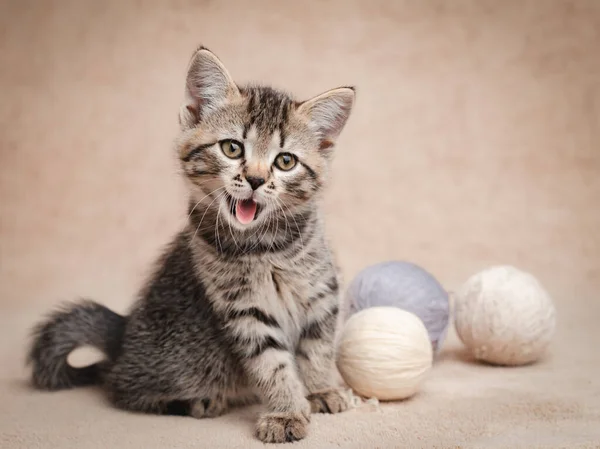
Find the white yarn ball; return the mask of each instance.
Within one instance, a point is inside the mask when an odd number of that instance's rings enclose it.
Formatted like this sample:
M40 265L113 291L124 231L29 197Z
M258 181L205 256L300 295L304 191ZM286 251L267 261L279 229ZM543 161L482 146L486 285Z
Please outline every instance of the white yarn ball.
M455 326L459 337L476 358L493 364L504 365L521 365L533 362L539 359L547 348L555 331L556 321L555 308L549 295L535 278L531 275L511 266L496 266L487 269L469 278L455 296Z
M346 383L359 394L365 397L374 397L380 400L397 400L407 398L415 394L432 364L433 353L427 330L421 320L413 313L394 307L372 307L359 312L351 316L346 323L341 333L337 361L337 366Z

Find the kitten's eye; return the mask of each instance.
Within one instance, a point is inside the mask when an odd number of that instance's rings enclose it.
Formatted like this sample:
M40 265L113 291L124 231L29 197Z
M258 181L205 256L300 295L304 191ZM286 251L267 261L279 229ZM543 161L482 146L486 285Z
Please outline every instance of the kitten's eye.
M232 159L238 159L242 157L244 153L244 149L243 144L237 141L233 140L224 140L219 142L223 153L228 157Z
M283 171L289 171L295 166L297 161L295 156L289 153L281 153L275 158L274 164L277 168Z

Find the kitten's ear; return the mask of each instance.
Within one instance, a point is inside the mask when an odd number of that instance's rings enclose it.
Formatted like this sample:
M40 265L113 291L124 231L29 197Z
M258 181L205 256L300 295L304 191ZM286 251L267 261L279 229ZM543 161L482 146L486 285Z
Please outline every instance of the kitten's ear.
M193 56L188 67L184 102L180 109L179 120L181 128L185 130L194 127L205 115L221 106L226 102L239 94L239 89L220 60L211 51L201 46Z
M341 87L326 92L302 103L298 107L298 112L308 118L310 126L319 137L321 149L329 148L333 145L344 127L350 115L355 99L355 89L352 87Z

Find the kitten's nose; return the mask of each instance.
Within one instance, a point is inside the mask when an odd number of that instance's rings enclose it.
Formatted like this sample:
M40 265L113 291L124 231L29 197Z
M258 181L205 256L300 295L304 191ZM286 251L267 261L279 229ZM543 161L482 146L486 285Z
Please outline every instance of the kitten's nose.
M254 191L255 190L259 188L259 187L265 183L265 179L261 177L247 176L246 179Z

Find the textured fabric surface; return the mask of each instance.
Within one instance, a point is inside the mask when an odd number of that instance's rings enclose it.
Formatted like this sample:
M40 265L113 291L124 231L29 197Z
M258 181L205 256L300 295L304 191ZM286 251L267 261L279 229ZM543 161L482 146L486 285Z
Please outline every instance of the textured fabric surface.
M60 1L4 0L0 2L0 432L1 448L241 448L264 447L252 437L257 408L243 409L214 420L143 416L113 410L95 388L48 394L30 391L23 365L27 329L54 304L78 296L90 296L122 313L127 310L154 257L185 220L185 200L172 149L187 62L199 42L215 51L238 81L265 81L305 98L337 85L355 84L358 88L357 106L341 139L326 204L328 226L346 282L367 265L390 259L410 260L424 267L452 291L472 274L492 264L512 264L534 274L554 298L557 309L557 333L549 356L539 364L520 368L501 368L475 364L463 353L452 328L444 348L420 394L406 402L332 416L314 416L308 439L293 446L300 448L467 448L600 447L600 298L600 1L350 1L280 2L184 1Z

